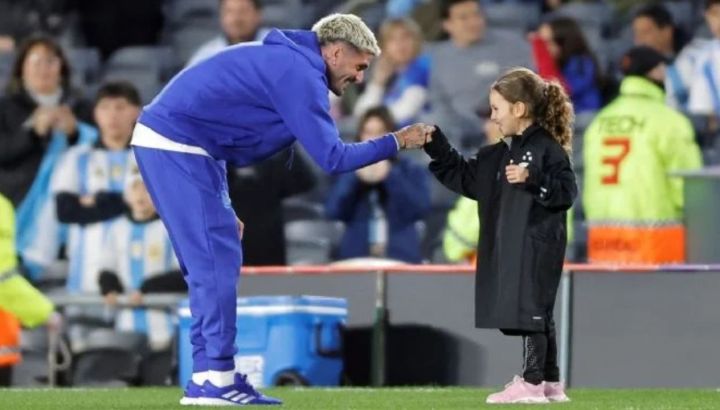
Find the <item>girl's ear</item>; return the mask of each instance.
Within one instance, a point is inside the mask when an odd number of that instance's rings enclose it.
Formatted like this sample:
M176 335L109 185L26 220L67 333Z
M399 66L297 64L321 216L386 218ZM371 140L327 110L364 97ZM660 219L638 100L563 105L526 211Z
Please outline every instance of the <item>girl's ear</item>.
M513 102L511 109L513 116L519 119L524 117L527 116L527 105L523 102L519 101L514 103Z

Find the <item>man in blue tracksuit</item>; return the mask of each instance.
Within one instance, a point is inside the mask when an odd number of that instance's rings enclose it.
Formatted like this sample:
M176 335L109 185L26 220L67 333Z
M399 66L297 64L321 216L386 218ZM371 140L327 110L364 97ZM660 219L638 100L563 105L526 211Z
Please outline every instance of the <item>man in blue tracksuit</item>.
M330 114L328 90L340 96L348 84L362 81L364 71L380 51L374 36L368 27L356 16L335 14L319 20L310 31L271 31L261 43L247 43L231 47L180 72L143 111L134 132L132 143L141 173L159 213L171 236L171 240L189 288L192 317L193 374L180 404L218 405L277 404L281 402L256 392L243 375L235 373L236 300L239 272L242 261L241 245L242 223L237 220L230 203L225 168L226 161L238 166L253 164L299 141L317 164L330 173L350 171L396 155L399 149L419 147L428 140L434 127L416 124L365 143L343 144Z

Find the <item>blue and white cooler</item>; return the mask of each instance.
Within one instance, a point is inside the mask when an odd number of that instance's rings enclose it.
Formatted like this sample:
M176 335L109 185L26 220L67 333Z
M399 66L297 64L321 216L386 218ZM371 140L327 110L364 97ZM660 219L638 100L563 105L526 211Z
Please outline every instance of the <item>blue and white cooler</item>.
M342 338L347 316L347 303L346 299L314 296L257 296L237 299L236 369L248 376L248 380L257 388L275 385L288 385L335 386L339 384L343 367L342 354ZM190 340L191 315L187 299L179 307L179 381L181 386L185 385L191 376L192 368L192 348Z

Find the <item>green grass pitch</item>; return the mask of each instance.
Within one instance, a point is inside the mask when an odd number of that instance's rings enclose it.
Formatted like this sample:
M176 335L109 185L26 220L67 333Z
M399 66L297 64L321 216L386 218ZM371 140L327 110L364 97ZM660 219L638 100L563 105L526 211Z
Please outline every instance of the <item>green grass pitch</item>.
M629 410L648 409L658 410L669 409L720 409L720 390L714 389L570 389L569 394L573 401L569 403L542 405L485 405L484 400L491 391L487 389L459 388L410 387L377 389L363 388L303 389L285 388L267 389L267 393L283 399L286 403L278 409L379 409L408 410L501 408L506 409L549 407L563 409L625 409ZM190 409L198 407L185 407L178 404L181 393L180 388L82 389L0 389L0 410L31 409L77 410L136 409Z

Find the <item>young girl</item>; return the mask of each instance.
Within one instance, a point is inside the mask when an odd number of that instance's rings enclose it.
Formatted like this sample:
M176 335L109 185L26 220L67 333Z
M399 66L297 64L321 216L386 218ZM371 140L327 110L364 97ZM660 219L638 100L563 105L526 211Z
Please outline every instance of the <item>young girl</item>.
M563 264L566 241L566 214L577 194L575 178L568 155L572 137L573 109L560 84L545 81L528 69L516 68L505 73L492 85L490 95L491 117L505 137L495 144L481 148L473 159L466 160L451 146L438 127L424 150L431 156L430 169L444 186L479 202L479 216L483 231L479 245L476 281L476 328L499 328L505 335L522 335L524 367L522 377L516 375L503 391L488 396L487 403L542 403L568 400L559 381L553 309Z

